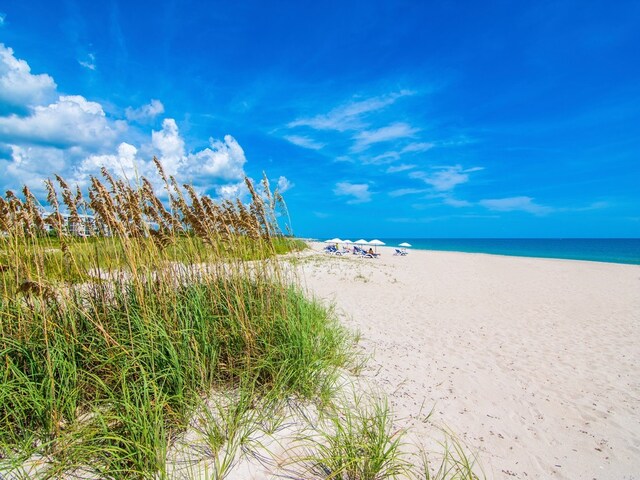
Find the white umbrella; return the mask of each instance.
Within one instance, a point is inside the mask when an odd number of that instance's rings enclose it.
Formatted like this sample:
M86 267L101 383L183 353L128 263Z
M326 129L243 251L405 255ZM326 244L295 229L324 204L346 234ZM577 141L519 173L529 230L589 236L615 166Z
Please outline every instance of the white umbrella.
M354 244L357 245L361 245L359 246L368 245L368 242L366 240L362 239L355 241Z
M343 241L342 240L338 238L333 238L335 239L332 239L324 241L324 243L343 243Z
M398 245L401 247L411 247L412 245L406 242L404 242Z
M376 253L377 251L377 246L387 245L385 243L379 240L375 239L371 241L370 240L369 244L375 246L376 248Z
M343 243L348 244L353 244L353 242L349 240L344 240Z

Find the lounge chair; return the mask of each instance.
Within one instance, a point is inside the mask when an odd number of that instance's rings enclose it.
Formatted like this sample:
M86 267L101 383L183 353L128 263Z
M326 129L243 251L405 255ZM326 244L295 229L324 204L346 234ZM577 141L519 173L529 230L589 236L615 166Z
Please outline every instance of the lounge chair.
M366 251L366 250L356 247L354 247L354 249L353 254L358 256L362 258L377 258L380 254L373 253L373 254Z

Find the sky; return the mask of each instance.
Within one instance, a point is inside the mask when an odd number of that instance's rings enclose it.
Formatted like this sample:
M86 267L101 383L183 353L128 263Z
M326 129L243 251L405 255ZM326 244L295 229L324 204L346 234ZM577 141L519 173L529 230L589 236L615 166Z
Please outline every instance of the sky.
M362 1L161 1L1 0L0 5L0 190L19 190L25 183L44 199L43 180L58 174L83 188L102 166L131 180L140 174L154 179L153 156L157 156L170 174L215 198L247 197L243 176L259 180L264 173L286 200L293 234L303 237L413 238L536 237L640 237L640 2L634 1Z

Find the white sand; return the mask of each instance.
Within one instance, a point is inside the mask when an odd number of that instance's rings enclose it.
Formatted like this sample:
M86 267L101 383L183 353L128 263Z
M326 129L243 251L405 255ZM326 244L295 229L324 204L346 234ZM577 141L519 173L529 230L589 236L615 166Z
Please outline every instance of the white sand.
M430 446L439 435L433 424L446 426L462 439L470 450L478 453L487 478L618 479L640 479L640 266L446 252L412 251L405 257L392 256L393 249L381 248L381 259L333 257L319 253L304 260L300 279L315 296L335 304L345 324L362 332L364 349L374 355L364 373L389 394L400 425L411 427L412 440ZM422 419L435 407L429 423ZM323 245L315 244L314 249L319 252Z

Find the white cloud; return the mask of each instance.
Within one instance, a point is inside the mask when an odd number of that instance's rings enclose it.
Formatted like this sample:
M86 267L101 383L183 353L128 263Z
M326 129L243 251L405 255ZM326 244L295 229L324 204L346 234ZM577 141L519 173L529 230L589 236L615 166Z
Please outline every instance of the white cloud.
M403 196L424 193L428 191L425 189L405 188L403 189L399 189L389 192L389 196L394 197L398 197Z
M109 145L127 128L124 122L110 122L106 117L101 105L95 102L87 101L83 96L61 96L58 101L46 106L36 106L32 108L30 115L23 117L14 114L4 117L0 117L0 139L8 143L19 143L46 144L63 147L74 145L90 146Z
M289 142L301 147L309 149L318 150L322 149L326 145L316 141L307 136L292 135L284 136L284 138Z
M339 196L347 196L354 197L346 202L350 204L363 203L371 201L371 194L368 184L355 184L348 182L338 182L334 189L334 193Z
M215 187L215 191L217 195L221 198L225 199L229 199L242 198L248 194L248 190L245 181L241 181L235 183L223 185L219 185Z
M414 142L405 146L399 151L388 151L369 159L362 159L363 163L369 164L380 165L390 163L400 159L404 155L412 153L417 153L424 152L433 148L434 144L422 142ZM353 150L357 151L359 147L354 146ZM402 170L396 170L401 172Z
M64 151L47 147L10 145L9 148L11 152L9 161L0 161L0 183L4 188L17 189L26 184L37 194L45 193L43 182L45 177L54 173L62 173L66 172L68 158L66 158ZM46 175L42 172L46 169Z
M393 124L373 130L365 130L358 133L352 138L356 141L351 148L351 151L358 152L366 149L373 144L410 137L413 137L419 130L403 122L398 122Z
M456 208L469 207L473 205L470 201L462 200L447 196L445 196L443 200L444 205L445 204Z
M363 127L363 122L362 117L368 113L380 110L394 103L398 99L415 93L406 89L401 91L382 96L367 98L369 99L351 101L332 110L327 114L319 115L313 117L301 118L291 122L287 126L290 128L306 126L319 130L329 130L344 131L357 129Z
M409 144L402 149L400 153L402 154L406 153L417 152L422 152L427 151L431 149L435 146L433 143L423 142L415 142Z
M27 62L16 58L12 49L0 43L0 113L22 113L29 107L54 100L55 96L56 85L52 77L46 74L33 75Z
M387 168L386 173L397 173L415 168L416 166L417 165L407 164L399 164L401 165L393 166Z
M277 188L278 190L281 194L292 188L293 188L294 184L285 177L281 175L278 179L277 184Z
M107 168L112 174L134 180L141 174L152 181L158 180L152 158L155 154L162 163L166 173L177 177L178 181L190 182L201 192L214 192L227 198L248 194L244 181L246 159L243 149L234 138L228 135L222 140L209 139L209 147L193 152L188 152L175 120L170 118L165 119L160 130L152 130L145 140L140 131L131 132L126 121L109 118L100 104L77 95L57 96L55 81L48 75L32 75L27 62L15 58L11 49L0 44L0 186L16 189L26 184L38 194L43 193L43 180L57 173L71 183L86 186L91 175L99 176L101 167ZM152 100L149 104L136 109L126 109L129 120L140 120L160 115L165 109L159 100ZM278 181L281 190L291 188L292 184L283 176ZM131 137L139 139L132 143Z
M483 169L480 167L475 167L468 169L463 169L463 167L459 165L449 166L437 167L440 169L432 173L428 173L420 171L409 173L411 178L419 179L430 185L437 191L447 191L452 190L458 185L465 183L469 181L469 173L481 170Z
M82 187L86 186L91 175L100 175L100 170L103 166L116 176L121 176L133 181L139 176L144 176L152 180L157 179L155 165L150 157L141 158L137 153L141 150L151 152L155 151L167 175L174 175L181 181L193 183L200 191L211 190L226 198L233 197L237 194L245 195L247 191L244 185L244 166L246 159L243 150L234 138L228 135L224 137L223 141L210 139L210 147L191 153L185 153L185 145L174 119L165 119L162 131L152 131L150 143L144 143L138 147L126 142L120 142L115 152L104 147L100 153L89 154L81 147L76 146L64 149L45 146L27 146L11 145L11 158L7 161L0 161L0 171L5 182L16 188L25 183L40 193L43 180L55 173L61 175L71 183L77 183Z
M203 178L209 179L213 178L228 181L242 181L245 175L243 167L246 162L245 154L242 148L232 136L226 134L224 141L216 140L210 138L210 147L200 151L187 157L184 171L189 174L190 180L197 184L201 182Z
M489 199L481 200L479 204L490 210L507 212L510 211L523 211L537 215L544 215L553 211L553 208L545 206L535 203L531 197L523 196L512 197L497 199Z
M168 118L163 121L162 126L162 130L158 131L152 131L152 146L159 152L159 156L168 175L175 175L185 158L185 146L184 141L180 135L175 120Z
M380 165L391 163L399 159L401 155L395 151L389 151L376 156L372 158L368 158L363 159L363 163L367 164Z
M136 180L137 176L141 175L145 176L150 174L149 169L150 165L146 165L144 161L137 159L136 155L138 151L136 147L130 144L123 142L118 147L117 154L102 154L91 155L85 158L80 164L74 173L73 181L85 187L90 175L96 175L104 167L114 175L121 176L131 181Z
M91 53L89 53L86 58L85 60L78 60L78 63L82 66L90 70L95 71L96 69L95 54Z
M160 101L156 99L152 99L149 104L144 105L136 109L131 107L127 107L125 114L126 118L130 121L144 121L151 120L161 114L165 112L164 105Z

